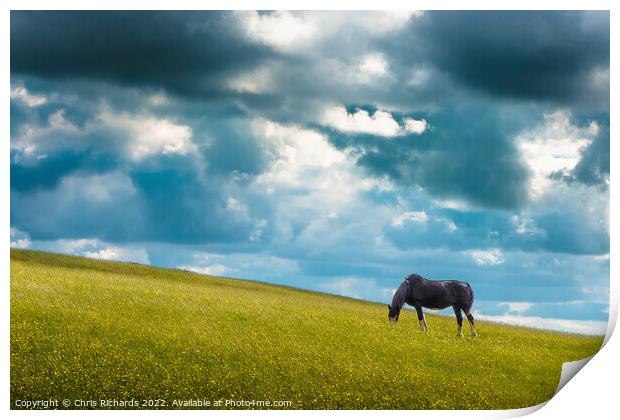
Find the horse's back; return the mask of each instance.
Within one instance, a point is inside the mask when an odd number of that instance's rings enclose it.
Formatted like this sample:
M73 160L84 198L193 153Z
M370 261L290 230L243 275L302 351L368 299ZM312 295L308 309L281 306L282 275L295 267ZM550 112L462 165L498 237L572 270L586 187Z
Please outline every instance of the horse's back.
M453 305L456 298L455 292L450 281L435 281L427 280L427 281L416 286L415 294L415 299L423 306L432 309L443 309Z
M457 280L431 280L415 275L416 279L412 281L407 302L414 307L417 304L430 309L443 309L452 306L456 306L462 309L466 312L470 310L473 303L473 291L471 287L468 283ZM408 278L414 277L413 275Z
M473 303L473 291L469 283L457 280L440 280L431 282L440 285L446 291L450 299L450 304L446 306L456 306L460 307L466 311L470 309Z

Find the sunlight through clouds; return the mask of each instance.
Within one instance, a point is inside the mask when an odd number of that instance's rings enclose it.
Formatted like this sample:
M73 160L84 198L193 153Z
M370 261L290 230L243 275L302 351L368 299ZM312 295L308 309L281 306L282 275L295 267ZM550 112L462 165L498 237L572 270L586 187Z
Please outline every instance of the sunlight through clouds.
M388 111L377 110L371 116L367 110L358 109L351 113L349 113L344 106L335 106L325 110L321 122L326 125L343 132L348 133L370 134L385 137L393 137L402 136L408 134L422 134L427 128L427 124L425 120L416 120L412 118L404 118L402 127Z

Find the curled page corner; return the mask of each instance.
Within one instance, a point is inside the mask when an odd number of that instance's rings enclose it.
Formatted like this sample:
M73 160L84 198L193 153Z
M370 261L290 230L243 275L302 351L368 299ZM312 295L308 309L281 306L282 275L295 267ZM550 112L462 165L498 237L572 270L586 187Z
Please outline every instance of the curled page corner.
M506 410L502 411L503 415L498 418L510 418L523 417L527 415L531 414L539 410L547 404L549 400L547 400L537 405L516 409Z
M574 361L563 363L561 374L558 385L553 396L554 396L578 373L595 355L595 354L586 358ZM521 417L536 412L547 404L552 398L537 405L513 410L506 410L507 417Z
M610 298L609 314L608 323L606 334L601 348L605 346L611 337L615 329L616 323L618 316L618 299ZM611 294L614 293L612 288Z
M592 355L583 359L563 363L561 374L558 384L553 396L554 396L605 346L614 331L617 317L617 302L610 305L610 315L607 329L605 337L600 349ZM521 417L536 412L547 404L551 399L548 400L537 405L523 408L504 411L505 415L506 416L501 418L508 418Z
M563 363L562 370L559 382L554 394L554 396L601 350L608 342L615 329L618 311L618 303L616 299L611 299L609 313L608 324L604 340L599 350L594 354L583 359Z
M563 363L562 368L560 379L558 385L554 394L555 396L578 372L595 356L593 355L586 358L574 361L568 362Z

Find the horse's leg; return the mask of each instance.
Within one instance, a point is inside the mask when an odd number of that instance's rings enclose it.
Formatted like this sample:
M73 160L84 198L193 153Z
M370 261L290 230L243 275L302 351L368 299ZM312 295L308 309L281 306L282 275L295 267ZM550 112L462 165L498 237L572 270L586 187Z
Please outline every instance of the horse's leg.
M463 336L462 331L462 327L463 319L460 306L454 305L453 307L458 325L458 336L461 337Z
M471 332L472 336L476 338L477 334L474 323L474 318L472 314L468 311L467 310L466 315L468 320L470 324Z
M423 331L427 331L428 329L424 318L424 314L421 306L419 305L415 305L415 308L417 313L420 326L420 329Z

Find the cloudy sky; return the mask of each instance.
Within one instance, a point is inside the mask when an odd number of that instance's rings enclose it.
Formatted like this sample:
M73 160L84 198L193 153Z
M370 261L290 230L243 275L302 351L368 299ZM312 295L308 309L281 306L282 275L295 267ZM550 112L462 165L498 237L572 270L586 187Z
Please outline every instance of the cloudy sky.
M131 261L231 277L256 279L387 303L404 276L415 271L431 279L457 278L471 282L476 293L475 310L479 317L542 327L602 333L608 316L609 278L609 14L605 12L91 12L11 12L11 245L113 260Z

